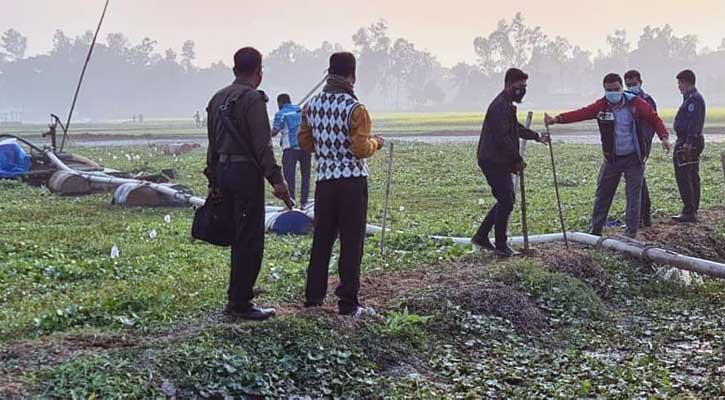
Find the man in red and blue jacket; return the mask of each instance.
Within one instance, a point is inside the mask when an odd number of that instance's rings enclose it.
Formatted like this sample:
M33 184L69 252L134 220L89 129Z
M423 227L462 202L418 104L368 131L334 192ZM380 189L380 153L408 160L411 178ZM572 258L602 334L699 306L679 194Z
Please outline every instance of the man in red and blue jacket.
M644 91L642 87L643 81L640 72L634 69L626 72L624 76L624 81L628 92L632 93L647 102L654 111L657 111L657 106L655 101L651 95ZM645 227L650 227L652 223L651 218L651 212L652 204L646 177L645 177L642 184L641 207L641 225ZM648 158L650 153L655 131L654 127L645 121L641 121L640 124L644 134L646 147L645 152Z
M662 142L663 148L668 152L670 148L669 134L662 120L647 102L636 96L623 91L623 80L618 74L610 73L604 77L603 84L606 95L592 104L581 109L561 114L555 117L545 116L546 125L564 124L596 119L598 123L604 156L605 160L600 169L593 212L591 234L601 235L618 185L623 174L626 182L626 225L625 234L632 238L636 237L640 222L642 184L644 176L645 163L648 156L647 134L643 128L646 123L653 127Z

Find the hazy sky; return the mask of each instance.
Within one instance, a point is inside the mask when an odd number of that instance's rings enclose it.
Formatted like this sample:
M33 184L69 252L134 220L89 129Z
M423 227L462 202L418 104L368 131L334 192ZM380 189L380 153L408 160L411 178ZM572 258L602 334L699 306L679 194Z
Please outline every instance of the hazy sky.
M560 35L594 52L605 47L605 36L618 28L627 28L630 40L635 43L644 25L660 26L668 22L678 35L690 33L700 36L700 46L717 48L725 34L725 0L611 0L596 2L580 0L517 1L449 0L443 2L420 0L305 0L293 1L199 0L112 0L102 33L123 32L135 42L146 36L159 41L159 51L169 47L179 50L184 40L191 39L197 43L198 64L204 65L217 60L228 61L234 50L243 45L254 45L264 52L271 50L283 41L292 39L309 47L318 46L324 40L340 43L349 48L352 44L351 37L357 28L368 25L381 18L389 22L391 37L404 37L435 54L444 65L451 65L461 60L474 61L473 40L476 36L488 34L501 18L510 19L518 10L523 12L529 24L538 25L550 36ZM29 36L29 54L46 51L50 45L53 33L58 27L71 36L95 28L104 0L0 0L0 30L14 28Z

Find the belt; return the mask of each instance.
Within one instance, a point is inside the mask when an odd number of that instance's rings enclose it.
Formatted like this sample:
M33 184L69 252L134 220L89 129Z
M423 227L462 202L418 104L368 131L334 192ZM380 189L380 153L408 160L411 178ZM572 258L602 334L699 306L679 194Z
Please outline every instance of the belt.
M252 160L249 156L245 155L237 154L220 154L219 159L220 162L252 162Z

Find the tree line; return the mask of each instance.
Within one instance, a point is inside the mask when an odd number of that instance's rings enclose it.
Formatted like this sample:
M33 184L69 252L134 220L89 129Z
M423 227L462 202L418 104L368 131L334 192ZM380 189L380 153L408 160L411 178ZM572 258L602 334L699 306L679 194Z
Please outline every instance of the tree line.
M607 48L595 54L563 37L550 37L540 27L528 25L520 12L509 20L501 20L491 33L474 38L472 44L478 59L473 63L461 62L450 67L443 66L433 53L417 48L409 39L390 37L387 22L380 21L357 30L352 36L353 52L359 57L357 90L373 111L480 111L501 88L503 72L513 65L531 74L527 108L556 108L577 105L601 96L601 78L608 72L622 72L632 67L643 72L646 88L663 106L676 106L680 100L674 77L680 69L693 68L699 76L699 85L712 105L725 104L725 38L717 49L700 48L696 35L677 35L669 25L643 28L635 42L624 29L607 35ZM190 117L197 110L202 110L213 91L232 80L229 63L221 61L202 67L197 65L195 43L188 39L177 49L159 50L157 42L149 37L133 44L123 33L110 33L96 46L78 106L79 119L130 119L133 114L162 117ZM27 38L13 28L0 35L0 111L21 109L26 120L43 120L51 111L63 115L67 110L93 35L90 31L76 37L69 37L61 29L55 32L51 49L45 54L26 56ZM264 88L272 98L285 91L300 99L322 77L330 54L343 49L340 44L325 42L313 49L288 40L266 55Z

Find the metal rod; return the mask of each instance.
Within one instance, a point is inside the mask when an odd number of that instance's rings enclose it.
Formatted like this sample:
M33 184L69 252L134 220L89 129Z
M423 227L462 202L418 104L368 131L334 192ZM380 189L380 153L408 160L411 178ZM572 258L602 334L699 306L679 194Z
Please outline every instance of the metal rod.
M326 71L325 75L321 81L310 90L307 95L306 94L300 102L299 101L299 106L301 107L305 105L308 100L316 93L323 84L325 84L329 76Z
M554 153L553 146L553 142L551 139L550 129L548 124L546 124L546 129L547 135L549 139L549 146L550 154L553 176L558 208L559 218L561 226L562 235L567 249L569 248L569 245L566 231L565 222L563 214L558 182Z
M67 137L71 125L72 117L77 101L84 78L85 74L93 52L97 39L99 33L103 23L110 0L106 0L101 16L86 58L76 89L69 113L67 121L65 125L63 137L60 148L60 152L62 153Z
M529 241L527 221L527 209L525 185L524 172L523 170L519 172L520 193L521 199L521 221L524 240L524 247L525 251L529 251Z
M394 143L390 141L389 148L388 169L387 173L386 186L383 215L382 227L381 236L381 257L384 257L385 253L385 234L387 227L387 220L389 203L389 199L391 190L392 182L392 169L394 153Z

